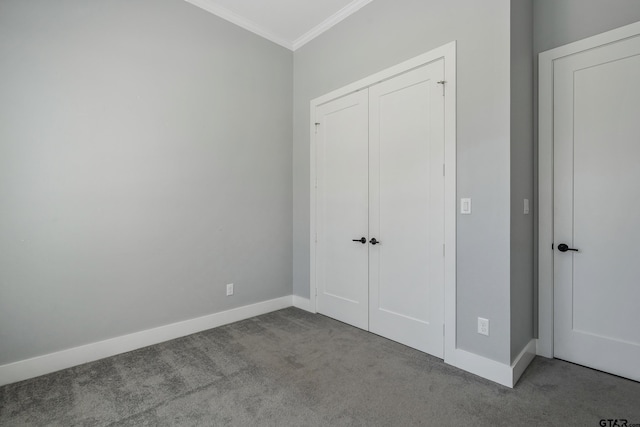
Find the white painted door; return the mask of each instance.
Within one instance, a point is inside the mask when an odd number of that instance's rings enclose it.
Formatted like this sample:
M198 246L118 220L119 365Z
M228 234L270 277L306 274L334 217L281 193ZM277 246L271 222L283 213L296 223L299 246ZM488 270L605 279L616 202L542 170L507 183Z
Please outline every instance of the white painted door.
M640 381L640 317L637 312L640 301L640 184L640 37L636 36L559 59L554 64L554 349L555 357Z
M370 149L369 174L370 214L369 235L381 243L370 246L369 276L370 284L370 331L436 356L443 358L444 292L444 171L444 106L443 87L438 82L443 80L444 60L440 60L371 87L369 93Z
M368 329L368 135L368 99L366 89L319 106L316 110L316 166L317 185L316 194L316 229L317 235L316 254L317 308L318 312L363 329ZM363 242L353 241L362 238Z

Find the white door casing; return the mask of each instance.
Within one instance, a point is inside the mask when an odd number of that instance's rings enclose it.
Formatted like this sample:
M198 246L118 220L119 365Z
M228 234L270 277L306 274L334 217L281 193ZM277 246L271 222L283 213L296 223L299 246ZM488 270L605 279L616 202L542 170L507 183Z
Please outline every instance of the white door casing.
M364 329L368 328L368 204L368 96L366 90L353 93L318 107L315 116L317 163L316 213L317 219L316 240L317 261L316 270L318 287L317 310L331 317ZM353 241L364 237L365 243Z
M439 60L369 88L370 161L369 186L370 212L369 235L380 240L380 244L370 246L369 276L370 290L369 331L378 334L441 358L443 357L444 293L444 101L442 84L444 69L443 60Z
M640 207L640 169L636 166L640 152L640 24L629 26L544 53L540 57L540 320L539 353L548 357L557 357L640 381L640 330L635 306L640 298L640 271L638 243L640 231L636 224L635 213ZM559 252L558 245L562 243L580 251Z

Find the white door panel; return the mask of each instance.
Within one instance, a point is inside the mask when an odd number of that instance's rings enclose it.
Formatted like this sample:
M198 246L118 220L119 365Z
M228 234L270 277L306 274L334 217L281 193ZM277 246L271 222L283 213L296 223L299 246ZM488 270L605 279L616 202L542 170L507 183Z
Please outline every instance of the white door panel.
M640 300L640 228L637 221L637 213L640 209L640 89L640 36L563 58L554 64L554 241L556 249L554 253L554 352L557 357L640 381L640 321L637 315L637 305ZM557 251L560 242L580 251Z
M444 100L441 88L437 82L443 79L443 61L441 60L371 87L369 92L370 152L370 237L378 239L382 243L370 246L370 331L443 358L444 276L444 179L443 174L444 152Z
M368 329L368 245L352 241L368 235L368 100L367 91L361 91L320 106L316 111L317 133L316 143L317 179L317 268L317 310L321 313L363 329Z

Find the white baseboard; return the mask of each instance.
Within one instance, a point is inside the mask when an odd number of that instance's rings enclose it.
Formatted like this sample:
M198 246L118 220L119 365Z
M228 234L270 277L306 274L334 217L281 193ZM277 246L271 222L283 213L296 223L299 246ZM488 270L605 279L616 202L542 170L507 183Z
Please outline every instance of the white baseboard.
M312 313L316 313L315 307L312 307L310 299L304 298L299 296L293 295L293 306Z
M16 382L112 356L170 340L260 315L292 306L293 300L291 295L270 300L229 310L134 333L53 353L48 354L0 366L0 386Z
M516 358L512 364L513 380L513 387L515 385L531 362L532 362L536 355L536 339L532 339L524 348L521 352Z
M510 366L479 355L460 349L455 349L453 357L448 358L444 361L461 369L487 379L508 387L513 387L511 366Z
M508 387L513 388L527 367L535 357L536 345L534 338L524 348L511 365L504 364L482 356L459 349L455 349L453 357L445 359L445 362L457 367L466 371Z
M112 356L181 337L292 306L299 308L312 313L316 312L309 299L293 295L266 301L167 325L77 347L0 366L0 386L24 380ZM510 366L460 349L454 349L452 356L447 356L445 362L464 370L508 387L513 387L536 355L536 339L529 342Z

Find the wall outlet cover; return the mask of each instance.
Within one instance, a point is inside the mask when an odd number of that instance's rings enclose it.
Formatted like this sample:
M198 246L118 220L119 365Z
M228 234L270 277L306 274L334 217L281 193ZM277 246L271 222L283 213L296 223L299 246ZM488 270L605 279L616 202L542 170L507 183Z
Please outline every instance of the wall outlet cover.
M229 296L233 295L234 291L234 284L232 283L226 285L226 295Z
M477 332L482 335L489 336L489 320L484 318L478 317L478 325Z

